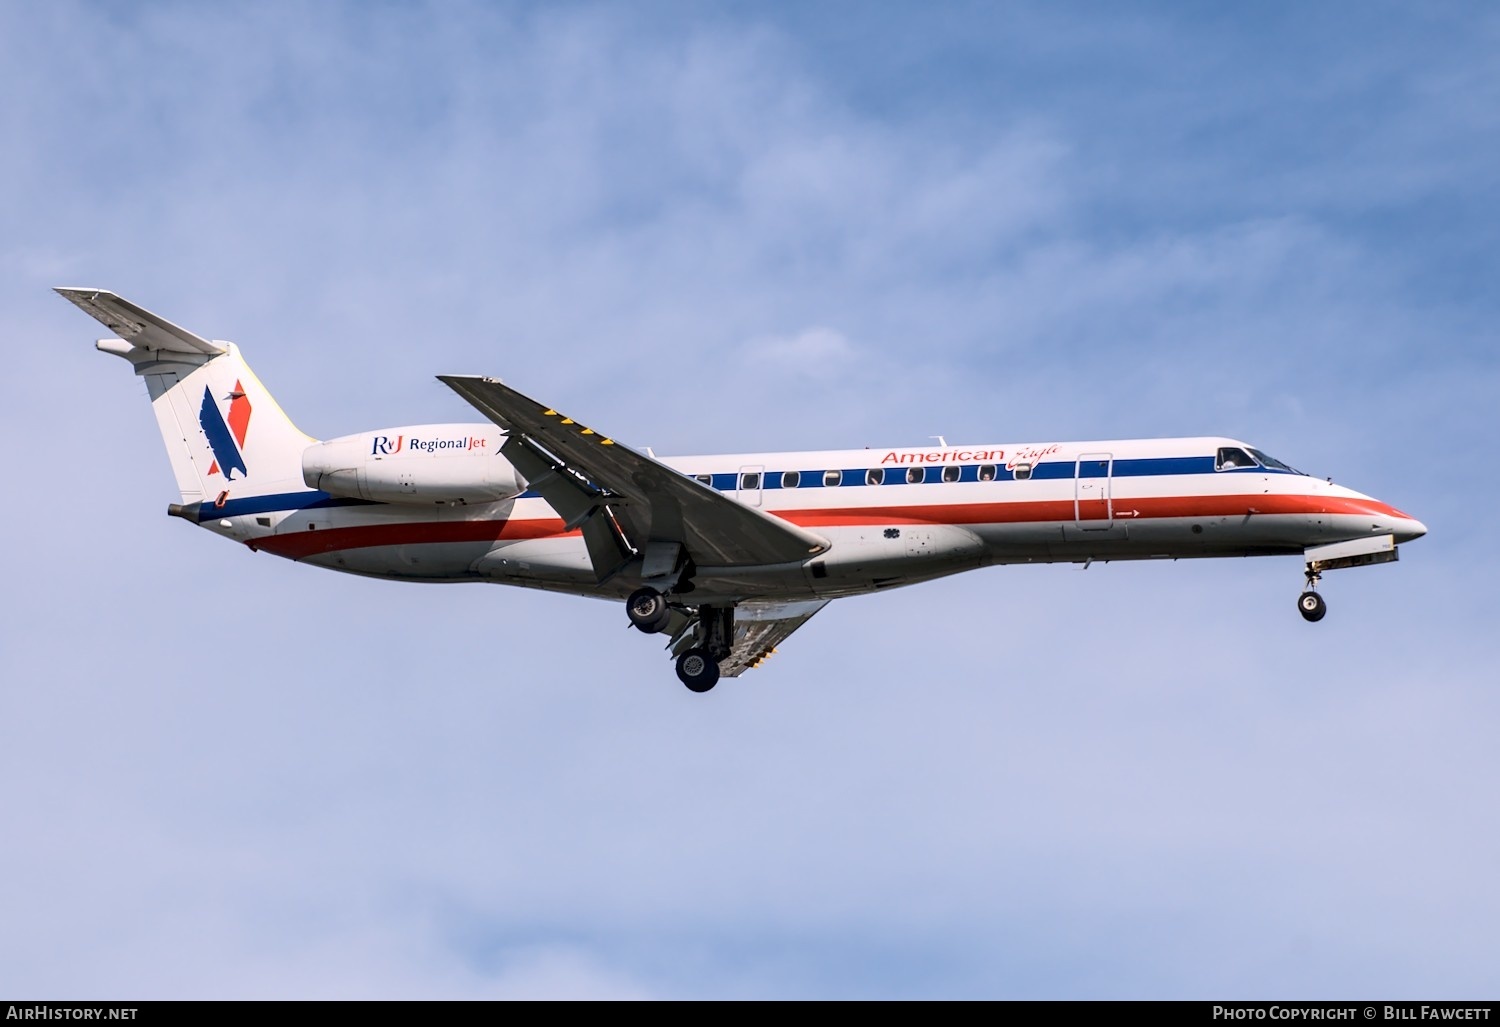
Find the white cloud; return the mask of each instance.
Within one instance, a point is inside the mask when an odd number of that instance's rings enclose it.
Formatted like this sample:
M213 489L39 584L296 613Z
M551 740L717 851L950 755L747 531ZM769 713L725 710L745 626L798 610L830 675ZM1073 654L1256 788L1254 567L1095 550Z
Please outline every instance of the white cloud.
M765 365L772 375L787 373L807 377L826 378L838 375L859 359L859 354L844 335L830 328L812 327L790 336L767 336L748 340L741 349L741 359L753 365Z

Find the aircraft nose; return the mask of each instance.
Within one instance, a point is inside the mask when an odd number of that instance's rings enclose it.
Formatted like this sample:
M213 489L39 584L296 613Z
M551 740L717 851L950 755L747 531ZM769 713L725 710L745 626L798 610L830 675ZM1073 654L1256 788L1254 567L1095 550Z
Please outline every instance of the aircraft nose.
M1404 543L1421 537L1427 533L1426 525L1413 518L1407 517L1398 522L1394 532L1397 543Z

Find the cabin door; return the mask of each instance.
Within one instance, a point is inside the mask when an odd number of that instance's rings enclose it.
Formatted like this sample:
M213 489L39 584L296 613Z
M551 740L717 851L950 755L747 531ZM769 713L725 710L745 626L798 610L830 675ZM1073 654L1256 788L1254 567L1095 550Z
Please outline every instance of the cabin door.
M752 506L760 506L762 501L764 470L764 465L747 465L740 468L738 482L737 497L741 503Z
M1113 519L1111 491L1113 455L1106 453L1080 454L1075 463L1075 518L1077 527L1087 530L1101 530L1111 528Z

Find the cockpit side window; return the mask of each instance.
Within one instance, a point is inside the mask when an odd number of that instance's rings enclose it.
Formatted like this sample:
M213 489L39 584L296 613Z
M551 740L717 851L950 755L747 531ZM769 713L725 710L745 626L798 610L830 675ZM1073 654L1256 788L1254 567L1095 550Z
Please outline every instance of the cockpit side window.
M1243 449L1236 447L1223 447L1218 450L1216 462L1216 469L1221 471L1242 468L1253 468L1258 466L1254 459Z

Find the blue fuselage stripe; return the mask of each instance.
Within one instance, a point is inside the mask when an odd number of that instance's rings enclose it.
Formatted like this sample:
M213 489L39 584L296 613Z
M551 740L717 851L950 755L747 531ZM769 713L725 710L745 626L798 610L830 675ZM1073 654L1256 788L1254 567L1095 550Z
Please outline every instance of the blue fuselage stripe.
M293 493L284 493L225 500L220 506L207 501L200 505L198 516L200 522L216 518L251 515L255 514L341 507L382 505L371 501L360 499L335 497L318 489Z
M1214 456L1187 456L1112 460L1089 459L1041 462L1032 465L1030 477L1034 480L1057 480L1074 478L1137 477L1227 473L1285 474L1290 472L1264 467L1235 468L1216 471ZM839 468L838 487L943 483L945 467L958 467L957 482L1004 481L1016 480L1014 470L1003 465L975 463L950 465L921 463L888 465L876 468ZM791 471L769 470L761 473L760 488L771 491L830 487L825 484L826 468ZM719 472L709 476L714 490L730 492L739 490L740 474ZM796 473L795 484L783 484L784 476ZM986 477L981 478L981 469L985 469Z

